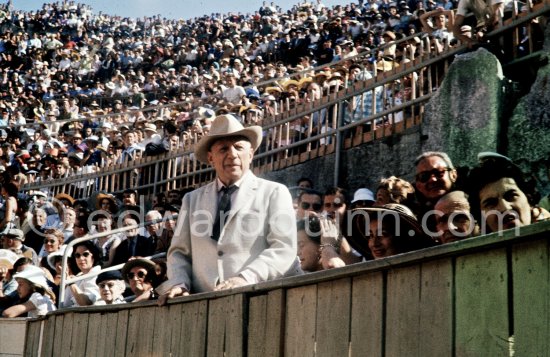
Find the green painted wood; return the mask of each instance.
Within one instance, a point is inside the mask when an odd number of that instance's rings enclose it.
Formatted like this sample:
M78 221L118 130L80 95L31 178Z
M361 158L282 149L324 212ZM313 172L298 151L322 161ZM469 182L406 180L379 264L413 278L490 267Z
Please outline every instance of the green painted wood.
M132 353L126 349L127 343L128 330L129 312L131 310L122 310L117 313L116 326L117 327L113 330L116 331L115 342L115 347L113 355L120 356L130 355Z
M269 322L267 314L268 304L268 299L267 295L260 295L249 298L249 302L248 325L247 352L249 356L265 356L266 350L266 330Z
M505 356L509 354L508 337L508 310L507 261L505 249L497 249L463 256L456 259L456 271L455 275L456 291L456 342L455 353L456 357L469 356Z
M208 300L198 300L190 303L183 304L181 310L181 318L180 322L181 330L181 334L176 336L174 331L172 336L180 339L181 348L171 352L183 356L204 356L207 348L207 324L209 317L209 311Z
M289 357L304 357L315 356L315 344L317 300L317 285L310 285L287 290L285 324L285 333L284 356Z
M322 357L343 356L348 355L350 335L351 284L351 279L347 278L318 284L317 295L316 339L316 356Z
M550 320L550 271L549 248L547 239L515 245L512 252L514 331L514 350L516 356L550 356L550 330L549 326Z
M352 285L351 327L350 342L350 357L360 357L371 356L373 357L382 356L383 312L384 286L383 274L379 272L364 275L353 278Z
M452 291L453 277L453 263L451 258L447 258L421 264L420 314L419 335L418 334L419 346L419 356L451 356L453 349L453 295Z
M420 348L419 344L420 298L420 265L412 266L389 270L387 275L386 304L386 342L385 344L386 356L420 356L419 352Z

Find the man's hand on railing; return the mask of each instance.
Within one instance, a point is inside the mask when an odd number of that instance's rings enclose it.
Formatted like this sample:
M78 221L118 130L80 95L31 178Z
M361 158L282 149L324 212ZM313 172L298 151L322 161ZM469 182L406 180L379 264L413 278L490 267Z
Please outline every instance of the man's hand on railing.
M190 296L189 292L185 289L181 287L173 287L165 294L159 296L158 301L158 306L163 306L167 303L168 299L171 299L175 297L182 296Z

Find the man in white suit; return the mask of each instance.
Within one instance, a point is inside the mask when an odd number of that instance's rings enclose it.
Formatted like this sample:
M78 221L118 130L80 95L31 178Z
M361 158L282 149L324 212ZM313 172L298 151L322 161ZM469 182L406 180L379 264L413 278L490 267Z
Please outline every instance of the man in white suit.
M168 298L194 293L228 289L300 273L296 258L296 224L291 195L284 185L258 178L249 169L255 151L261 143L262 129L258 126L244 128L233 115L220 115L212 123L209 134L201 139L194 150L197 159L211 165L215 169L217 178L209 184L189 193L184 197L175 232L168 254L168 280L156 289L160 296L159 303L164 304Z

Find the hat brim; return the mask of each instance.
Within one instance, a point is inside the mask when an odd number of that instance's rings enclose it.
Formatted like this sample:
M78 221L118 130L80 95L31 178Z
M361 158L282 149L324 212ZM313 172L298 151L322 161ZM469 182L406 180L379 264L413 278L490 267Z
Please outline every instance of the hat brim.
M133 268L137 266L142 267L147 270L148 274L148 275L153 274L150 280L154 280L156 272L155 271L155 263L148 259L140 258L136 258L138 259L133 259L129 261L124 265L122 269L122 273L123 279L128 283L128 279L127 275L131 270Z
M203 136L200 141L196 144L195 149L195 157L200 161L204 163L208 163L208 153L211 147L214 143L216 141L223 138L226 139L232 137L236 137L241 136L247 138L251 145L254 151L256 151L260 145L262 140L262 128L259 126L250 126L238 131L233 132L225 134Z

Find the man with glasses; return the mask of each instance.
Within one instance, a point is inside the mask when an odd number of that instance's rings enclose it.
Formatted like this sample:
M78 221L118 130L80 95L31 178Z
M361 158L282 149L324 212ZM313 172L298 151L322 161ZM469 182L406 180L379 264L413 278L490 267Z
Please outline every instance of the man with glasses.
M296 216L297 214L297 219L303 219L312 214L310 212L321 213L323 206L322 201L322 194L318 191L307 189L303 189L298 198L298 202Z
M426 152L417 157L415 161L416 169L415 184L417 197L419 204L419 212L417 212L419 221L424 222L422 218L425 214L434 209L435 203L442 197L453 190L457 177L457 172L452 163L449 157L445 152ZM435 228L436 224L434 215L431 214L426 220L425 233L430 234L436 232ZM430 229L429 233L426 229Z

